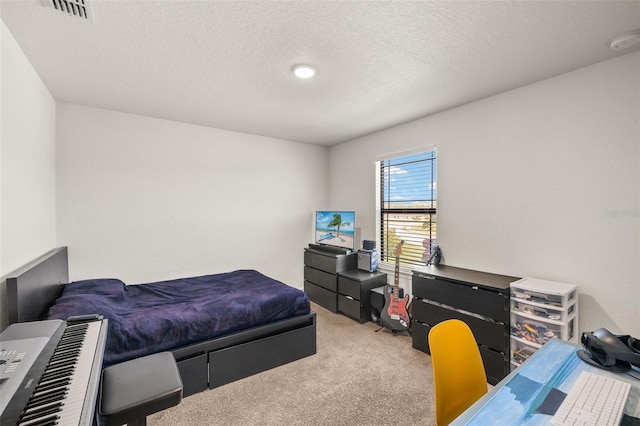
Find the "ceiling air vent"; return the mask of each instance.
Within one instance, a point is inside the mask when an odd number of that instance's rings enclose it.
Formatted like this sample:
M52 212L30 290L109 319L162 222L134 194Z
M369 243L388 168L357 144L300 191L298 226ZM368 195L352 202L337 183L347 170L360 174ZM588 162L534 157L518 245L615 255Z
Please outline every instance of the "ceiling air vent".
M89 1L90 0L46 0L45 3L48 6L69 16L86 20L91 21L93 20L91 7Z

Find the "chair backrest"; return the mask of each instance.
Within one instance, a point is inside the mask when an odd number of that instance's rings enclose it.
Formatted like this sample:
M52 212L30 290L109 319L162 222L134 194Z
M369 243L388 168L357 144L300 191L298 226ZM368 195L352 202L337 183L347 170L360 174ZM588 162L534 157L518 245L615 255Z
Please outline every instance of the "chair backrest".
M430 330L428 338L432 361L435 389L436 411L436 420L438 425L445 425L451 422L487 392L488 388L485 371L477 343L469 327L462 321L455 319L441 322Z

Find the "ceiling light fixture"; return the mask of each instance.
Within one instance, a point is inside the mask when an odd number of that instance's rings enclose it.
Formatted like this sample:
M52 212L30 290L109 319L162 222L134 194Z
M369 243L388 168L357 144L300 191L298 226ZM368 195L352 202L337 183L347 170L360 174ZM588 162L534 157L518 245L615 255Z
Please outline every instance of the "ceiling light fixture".
M293 73L299 78L306 79L313 77L316 73L316 69L314 67L307 65L299 64L301 65L295 65L292 69Z
M611 41L610 46L611 50L620 50L629 48L639 43L640 43L640 31L636 31L617 37Z

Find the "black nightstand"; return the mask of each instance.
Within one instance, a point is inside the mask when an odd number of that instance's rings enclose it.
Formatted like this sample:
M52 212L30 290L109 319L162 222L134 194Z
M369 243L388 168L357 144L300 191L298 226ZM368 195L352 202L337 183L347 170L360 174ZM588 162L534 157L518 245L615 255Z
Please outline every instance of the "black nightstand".
M362 323L370 321L371 317L371 307L369 293L371 289L383 286L387 284L387 274L380 272L369 272L361 270L349 270L338 273L338 299L337 303L338 312L343 314Z

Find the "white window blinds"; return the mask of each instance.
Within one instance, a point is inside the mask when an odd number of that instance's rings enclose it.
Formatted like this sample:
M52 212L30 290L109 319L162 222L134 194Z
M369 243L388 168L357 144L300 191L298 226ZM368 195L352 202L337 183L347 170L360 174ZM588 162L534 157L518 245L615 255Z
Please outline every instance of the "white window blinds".
M431 251L436 245L436 201L437 195L436 148L428 151L381 160L376 163L378 174L378 189L377 204L379 223L378 238L380 258L384 262L395 262L395 249L400 240L404 240L400 264L407 266L424 266L431 255Z

